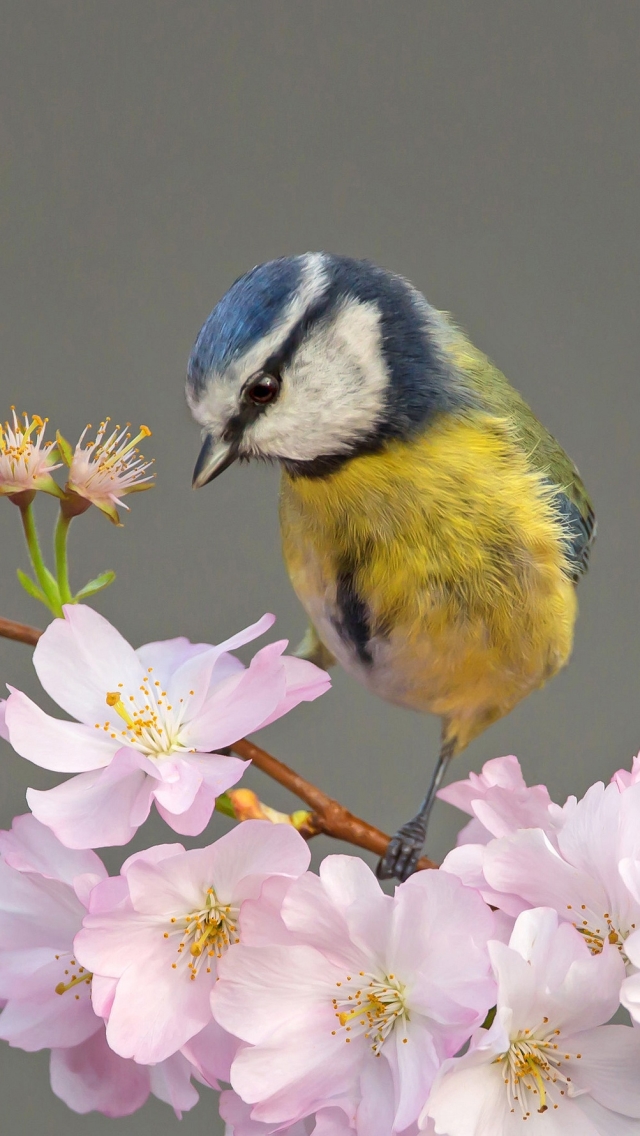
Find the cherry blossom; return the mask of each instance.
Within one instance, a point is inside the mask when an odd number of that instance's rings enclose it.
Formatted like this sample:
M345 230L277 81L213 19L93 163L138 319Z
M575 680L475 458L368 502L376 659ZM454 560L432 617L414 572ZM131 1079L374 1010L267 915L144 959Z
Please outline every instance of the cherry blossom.
M244 735L275 720L300 702L317 698L331 685L328 676L313 664L283 655L287 641L273 643L259 650L247 668L228 652L252 640L272 626L275 617L269 615L217 646L191 643L183 638L147 644L136 651L106 619L85 605L65 605L64 618L52 621L34 650L34 666L45 690L76 722L62 721L45 713L23 693L12 689L4 714L10 742L19 754L44 768L78 775L48 791L28 790L27 799L33 813L70 847L83 848L126 844L149 815L152 802L174 831L192 836L201 832L209 821L217 796L237 782L248 764L235 757L209 752L229 745Z
M93 851L70 850L30 814L15 818L11 831L0 833L0 997L5 1004L0 1019L0 1037L12 1045L29 1051L51 1048L50 1069L53 1091L77 1112L99 1111L108 1116L125 1116L141 1107L150 1093L171 1104L178 1114L192 1107L199 1097L190 1080L195 1071L183 1055L149 1069L116 1056L107 1045L103 1020L93 1011L91 997L92 975L76 958L72 941L80 929L92 887L108 881L105 867Z
M480 847L468 846L456 849L447 856L443 865L446 871L456 873L467 885L473 880L487 902L514 916L527 907L554 907L560 918L574 924L594 954L600 952L606 940L613 944L628 963L624 940L640 926L640 904L627 885L620 870L621 860L640 858L640 784L621 793L616 784L596 783L572 809L556 837L556 847L542 829L524 829Z
M20 422L13 408L13 422L0 425L0 494L9 496L39 490L61 497L61 491L51 476L51 471L59 467L60 463L55 464L55 442L43 442L47 421L35 414L31 420L24 414L24 425Z
M480 774L470 773L468 779L454 782L438 791L438 797L474 818L458 833L456 845L485 844L493 837L501 837L522 828L542 828L552 838L565 821L565 810L551 801L547 787L543 785L527 786L517 758L512 755L489 760L484 765Z
M441 1060L453 1054L484 1019L495 995L485 942L492 936L493 916L480 897L444 873L423 871L397 888L393 899L383 893L374 875L359 858L332 855L322 862L319 878L310 872L284 890L278 915L277 885L266 887L260 900L246 905L240 923L243 942L221 960L212 1002L215 1019L248 1044L240 1048L231 1068L231 1085L244 1101L253 1104L252 1119L277 1125L296 1122L340 1096L352 1102L357 1133L380 1136L403 1131L416 1121Z
M147 1064L164 1060L182 1048L208 1078L227 1075L236 1044L211 1018L210 995L216 980L219 958L239 941L238 918L242 902L257 895L266 878L273 874L293 878L306 871L310 853L304 840L292 827L261 821L246 821L206 848L187 851L180 845L164 845L133 855L123 866L121 876L98 885L92 892L90 910L74 945L79 963L94 973L94 1008L107 1019L107 1042L117 1054ZM207 1056L187 1044L206 1028Z
M73 940L86 913L84 899L93 884L106 877L106 870L94 851L71 851L62 846L53 833L28 814L15 819L11 832L0 832L0 997L7 1000L0 1021L0 1038L27 1051L82 1043L102 1026L92 1009L90 993L90 975L78 964L73 951Z
M489 1029L480 1029L474 1034L467 1054L444 1062L420 1120L424 1128L432 1118L436 1133L451 1136L512 1136L521 1132L524 1118L528 1130L543 1136L629 1136L640 1131L640 1084L637 1073L640 1062L640 1032L623 1025L604 1025L618 1008L618 991L624 969L620 954L607 943L600 954L592 955L584 938L549 909L533 909L518 916L509 946L497 941L488 945L498 988L496 1017Z
M120 523L116 505L128 509L122 497L130 493L150 489L153 485L153 475L145 475L152 463L144 461L137 448L138 442L152 434L148 427L142 425L138 434L132 439L127 427L121 431L119 426L106 438L109 421L108 417L100 425L94 442L88 444L83 448L82 444L89 426L84 431L76 446L72 456L67 453L66 444L62 452L71 460L66 489L71 501L75 495L83 500L72 505L71 513L77 513L93 504L103 512L116 524Z

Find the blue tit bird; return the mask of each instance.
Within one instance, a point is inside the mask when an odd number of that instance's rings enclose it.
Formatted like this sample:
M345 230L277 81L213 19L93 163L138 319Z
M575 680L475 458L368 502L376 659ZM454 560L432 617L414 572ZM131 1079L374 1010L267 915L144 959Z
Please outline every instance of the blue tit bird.
M236 281L216 306L198 335L188 366L187 399L204 437L194 474L194 487L204 486L237 459L277 460L281 467L280 519L284 557L290 580L311 622L302 653L325 666L334 659L375 694L400 706L436 714L442 719L442 745L436 767L419 813L393 837L377 871L381 878L408 878L422 853L430 809L451 757L562 668L570 657L577 609L574 585L587 568L596 527L592 506L576 467L503 375L454 323L402 277L365 261L324 253L310 253L261 264Z

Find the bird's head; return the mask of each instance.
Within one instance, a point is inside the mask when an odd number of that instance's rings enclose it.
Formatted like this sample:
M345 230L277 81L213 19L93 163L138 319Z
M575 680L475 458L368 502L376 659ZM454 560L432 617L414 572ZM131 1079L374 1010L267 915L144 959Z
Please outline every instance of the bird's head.
M429 417L461 399L460 387L445 350L451 327L405 279L363 261L321 252L274 260L258 266L236 281L216 306L199 333L189 363L186 389L188 403L203 432L203 443L194 474L194 487L206 484L237 459L279 460L295 474L315 476L328 472L355 455L380 448L387 440L414 434Z

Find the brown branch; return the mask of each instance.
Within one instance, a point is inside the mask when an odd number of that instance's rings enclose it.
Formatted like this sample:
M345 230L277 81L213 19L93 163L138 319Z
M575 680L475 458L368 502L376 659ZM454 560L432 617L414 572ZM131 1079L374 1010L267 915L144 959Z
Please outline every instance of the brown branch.
M0 617L0 636L25 643L32 646L36 645L42 633L41 630L29 625L6 619Z
M322 833L381 855L385 852L389 841L388 835L350 812L343 806L285 764L248 739L242 739L231 747L236 754L252 763L266 774L289 790L308 805L312 812L302 831L307 838ZM0 636L35 646L43 632L39 629L0 617ZM423 856L418 864L418 869L434 869L439 865Z

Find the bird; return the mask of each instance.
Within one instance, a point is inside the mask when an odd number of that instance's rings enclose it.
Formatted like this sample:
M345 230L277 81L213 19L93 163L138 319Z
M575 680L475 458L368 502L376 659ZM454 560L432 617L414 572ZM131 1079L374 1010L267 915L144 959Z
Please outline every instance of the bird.
M490 359L474 345L448 314L436 309L406 278L366 260L323 252L280 257L257 266L238 279L220 299L199 332L187 365L186 401L203 434L193 477L194 488L209 483L237 460L275 461L282 468L279 510L284 561L294 589L308 616L309 628L298 654L327 667L335 660L376 695L399 706L440 716L442 727L440 753L418 814L396 831L377 867L378 878L405 880L414 872L425 843L429 814L451 758L569 662L577 613L576 584L587 570L596 528L593 508L576 466Z

